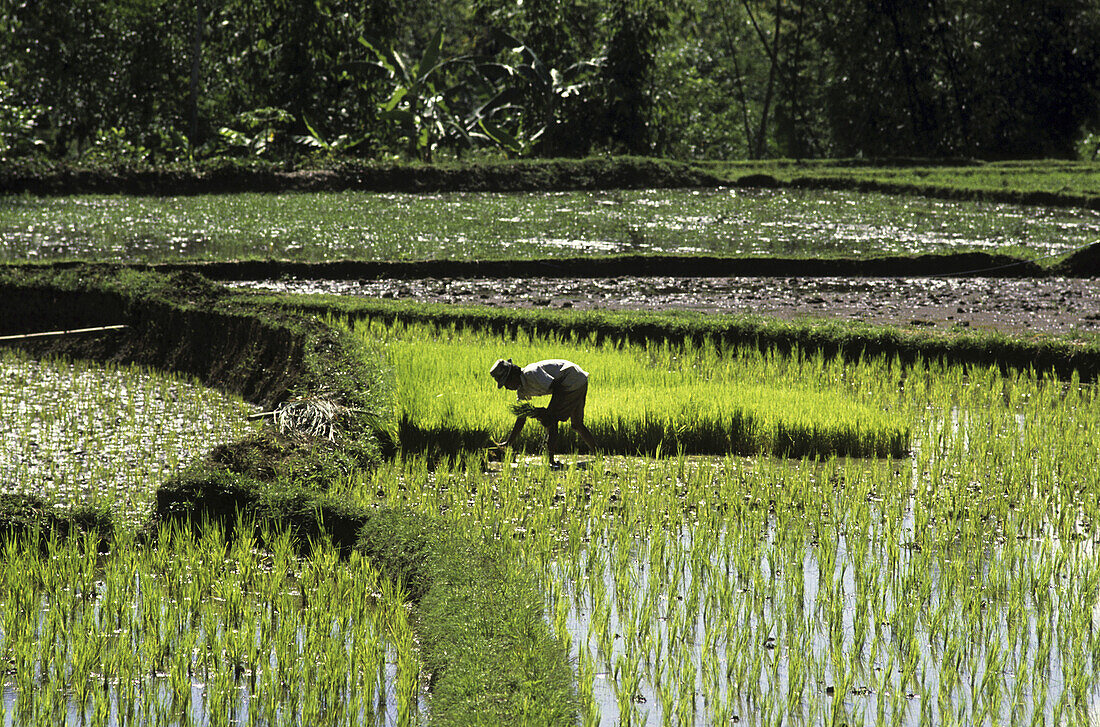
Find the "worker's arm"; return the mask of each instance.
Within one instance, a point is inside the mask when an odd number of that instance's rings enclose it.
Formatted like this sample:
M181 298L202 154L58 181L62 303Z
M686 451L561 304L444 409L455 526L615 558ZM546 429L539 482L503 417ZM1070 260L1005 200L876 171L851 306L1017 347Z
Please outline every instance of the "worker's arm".
M494 442L494 445L498 447L503 447L510 446L518 437L524 426L527 418L526 416L518 416L512 429L507 438L499 442Z

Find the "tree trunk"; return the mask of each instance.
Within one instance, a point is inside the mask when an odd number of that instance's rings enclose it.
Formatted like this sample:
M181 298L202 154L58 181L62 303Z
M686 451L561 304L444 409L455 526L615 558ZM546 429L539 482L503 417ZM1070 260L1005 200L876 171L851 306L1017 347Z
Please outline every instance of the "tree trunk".
M189 118L189 141L192 149L198 144L199 122L198 106L203 30L203 0L195 0L195 12L194 29L192 43L192 58L189 88L188 114Z
M741 108L741 114L745 137L745 143L746 149L751 156L753 146L748 104L743 75L740 68L735 41L735 35L724 3L719 1L718 6L722 17L728 53L733 64L735 86L738 93L738 98Z
M766 53L770 60L770 67L762 105L760 119L755 138L751 143L750 155L755 159L763 158L768 118L774 94L776 77L778 71L782 10L782 0L776 0L774 12L775 18L775 25L770 44L766 34L760 26L747 0L742 0L743 5Z
M889 19L894 32L895 42L900 59L905 87L909 103L910 117L915 125L917 154L927 156L936 155L934 139L934 123L927 105L918 86L916 71L911 57L909 39L903 34L897 3L889 3Z

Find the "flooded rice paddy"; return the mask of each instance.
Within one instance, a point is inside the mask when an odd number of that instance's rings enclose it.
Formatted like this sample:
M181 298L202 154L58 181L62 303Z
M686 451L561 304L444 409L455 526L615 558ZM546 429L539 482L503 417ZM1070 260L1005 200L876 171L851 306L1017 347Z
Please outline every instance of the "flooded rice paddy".
M420 673L403 593L357 556L343 561L333 545L317 541L309 558L298 557L290 534L263 530L263 550L247 528L227 540L216 526L196 537L185 527L161 527L157 547L138 544L132 534L120 533L109 554L98 554L95 541L51 542L47 549L5 547L0 574L0 726L51 725L414 725L425 710Z
M1080 545L1036 540L992 545L971 553L960 543L926 551L912 500L897 523L843 528L827 539L794 530L779 517L714 526L703 521L637 536L607 535L577 558L552 561L548 583L548 611L571 650L589 723L648 725L801 724L897 725L944 724L1093 724L1100 718L1098 564L1095 540Z
M551 472L539 456L489 463L474 457L464 469L412 459L393 461L336 485L359 502L414 507L503 544L516 564L540 581L551 626L570 648L585 725L859 724L1090 724L1100 713L1100 519L1095 476L1099 396L1094 387L941 365L903 369L880 360L842 366L846 383L904 411L916 427L912 457L898 460L566 456L567 467ZM293 620L294 603L272 610L263 583L271 564L248 543L231 546L238 553L206 575L207 546L181 543L158 551L151 576L136 579L127 559L103 577L75 551L57 560L89 575L87 587L8 591L52 599L30 635L18 619L4 623L4 634L23 634L12 672L32 682L4 688L7 715L20 715L21 699L52 668L62 683L9 725L37 719L107 724L135 706L154 714L142 723L214 723L214 714L238 721L257 719L280 723L335 714L352 724L369 713L340 669L317 665L354 662L362 652L355 639L333 638L335 606L310 609L306 625ZM386 692L410 705L397 722L420 720L424 710L409 667L407 688ZM401 678L396 653L382 649L382 677L357 694L373 695ZM78 644L97 644L115 660L96 670ZM352 603L338 578L318 579L346 609ZM262 708L252 678L284 696ZM114 613L136 618L130 626L98 627ZM12 387L27 388L35 373L5 374ZM43 420L66 411L71 400L56 396ZM195 560L181 568L171 554L191 547ZM39 568L35 560L9 570L8 580ZM334 554L322 554L315 563L295 566L322 572ZM295 702L315 682L332 691ZM271 649L292 649L274 660L261 639L277 635ZM369 720L391 721L373 701ZM41 569L44 584L57 577L52 565ZM207 599L190 590L211 583ZM339 713L317 711L337 701ZM214 604L208 617L195 604ZM348 609L349 624L363 615Z
M589 722L635 725L802 724L912 725L931 724L1095 724L1100 715L1100 538L1096 531L1095 387L1026 382L1031 377L1002 377L990 371L933 394L927 409L914 412L917 430L910 460L878 463L857 460L782 462L768 459L677 463L617 481L607 503L608 517L547 561L548 612L578 662L578 684ZM680 492L683 506L664 527L633 509L631 500L655 503L653 487Z
M1093 724L1100 714L1100 500L1096 497L1098 389L1024 374L937 366L898 369L879 362L845 365L846 376L911 417L914 427L913 456L897 460L730 458L567 456L563 470L548 471L543 457L525 457L432 472L414 460L385 467L354 492L365 501L408 505L445 516L512 547L520 567L541 578L549 622L571 650L585 724L657 725L798 724L900 725Z
M104 366L83 361L34 360L10 351L0 351L0 491L38 494L62 506L83 503L104 505L125 522L136 523L146 519L157 486L182 468L206 455L214 445L239 439L254 427L247 417L256 407L182 378L133 367Z
M1100 212L830 191L700 189L516 194L461 193L433 195L330 193L252 194L182 197L73 196L56 198L10 197L0 198L0 262L73 258L118 262L268 258L314 261L345 260L494 259L531 256L570 256L586 253L651 253L805 256L901 254L995 250L1035 258L1065 253L1100 239Z
M180 377L143 369L58 360L38 360L3 350L0 363L0 493L35 493L60 508L87 503L107 509L119 527L109 553L97 553L97 538L51 542L45 551L0 543L0 724L147 725L285 724L410 725L420 722L427 706L403 593L358 557L343 563L333 545L317 541L309 558L298 557L290 533L265 531L263 550L246 527L230 541L214 526L197 539L188 528L162 527L156 547L135 541L136 528L147 523L157 486L219 443L242 439L258 425L248 421L253 406Z
M933 493L927 457L911 462L784 462L767 458L653 460L568 455L564 469L551 473L537 456L488 464L487 473L384 473L389 501L448 503L454 517L482 521L494 537L513 544L520 567L542 575L549 622L570 649L585 725L772 725L799 724L898 725L1092 725L1100 716L1100 542L1085 519L1069 523L1070 538L1061 536L1057 523L1026 523L1031 505L1007 506L1008 519L984 513L982 485L946 483ZM950 508L933 501L954 500Z
M536 457L454 471L398 460L340 485L365 503L411 506L503 543L544 588L548 618L573 658L584 724L776 725L1093 724L1100 720L1100 572L1096 389L990 372L935 369L852 380L886 380L919 429L910 460L794 462L764 457L710 459L568 458L572 465L553 473ZM167 724L357 722L413 724L424 719L410 631L395 651L355 606L378 600L359 572L332 567L332 553L318 553L314 563L277 566L248 543L230 544L235 559L209 558L227 546L183 543L105 564L76 550L4 559L3 644L23 644L4 656L0 723ZM834 193L712 190L543 195L292 195L140 199L111 197L0 200L0 259L20 261L75 257L126 262L237 257L412 259L652 251L799 255L900 253L998 249L1040 258L1096 241L1100 224L1096 213ZM242 437L249 407L144 374L4 358L0 362L0 474L5 491L23 488L63 503L85 499L111 506L128 522L141 521L158 482L217 442ZM512 294L540 306L559 299L534 282ZM999 290L975 290L970 306L987 309L1003 297ZM895 286L923 283L868 283L868 306ZM818 288L813 295L826 304L846 292ZM653 301L643 288L621 297ZM447 280L437 295L458 294ZM260 704L261 689L279 697Z

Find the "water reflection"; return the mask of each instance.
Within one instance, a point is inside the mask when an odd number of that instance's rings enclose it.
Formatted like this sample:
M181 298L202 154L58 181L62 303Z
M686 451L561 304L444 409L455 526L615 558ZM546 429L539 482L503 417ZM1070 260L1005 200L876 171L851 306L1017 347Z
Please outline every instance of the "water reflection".
M195 259L282 258L309 261L349 259L463 259L635 252L696 253L739 255L903 254L995 250L1034 257L1063 253L1095 241L1100 235L1100 212L825 191L707 189L703 190L649 190L539 194L476 194L412 195L353 193L207 196L164 198L110 196L45 198L8 198L0 207L0 261L18 261L73 258L119 262L154 262Z

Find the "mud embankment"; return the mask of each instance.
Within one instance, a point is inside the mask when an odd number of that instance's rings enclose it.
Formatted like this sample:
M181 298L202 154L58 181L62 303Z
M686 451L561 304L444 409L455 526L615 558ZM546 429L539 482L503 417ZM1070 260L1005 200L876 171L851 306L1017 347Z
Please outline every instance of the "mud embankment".
M626 157L428 165L349 162L327 169L300 169L229 161L200 168L154 168L132 169L82 168L59 165L46 169L0 171L0 194L28 193L38 195L105 194L169 195L353 191L403 193L480 192L534 192L584 190L722 186L730 181L691 164L667 160Z
M848 320L876 324L946 328L972 327L1014 334L1100 332L1100 244L1095 244L1050 267L1005 256L978 253L861 259L712 258L684 256L630 256L504 261L341 262L311 264L281 261L255 261L165 265L162 270L186 269L239 287L298 293L322 293L425 302L476 304L502 308L556 308L624 310L690 310L708 313L759 314L789 319L816 318Z
M289 389L301 381L306 342L302 332L265 322L256 316L182 306L100 290L69 290L45 285L0 285L0 335L46 332L124 324L127 329L8 342L36 355L57 355L120 363L135 363L190 375L210 386L235 393L252 402L269 407L285 398Z
M907 181L898 182L820 171L829 168L981 167L975 160L837 160L830 164L781 164L773 173L719 165L637 157L596 157L580 159L543 159L458 162L433 165L346 160L323 169L310 169L253 160L220 159L193 166L181 164L162 167L81 167L62 162L27 162L10 164L0 171L0 195L28 193L38 195L108 194L163 195L356 191L402 193L494 192L540 192L654 188L725 187L847 191L919 196L956 201L980 201L1027 205L1100 210L1100 197L1095 194L1037 190L981 189Z
M1095 243L1049 266L1011 256L978 252L851 258L806 258L669 255L625 255L503 260L338 261L313 263L284 260L259 260L169 263L133 266L167 272L192 271L212 280L267 280L289 278L341 280L376 279L545 277L550 278L600 278L626 276L691 277L933 277L1040 278L1053 276L1070 277L1100 277L1100 243Z

